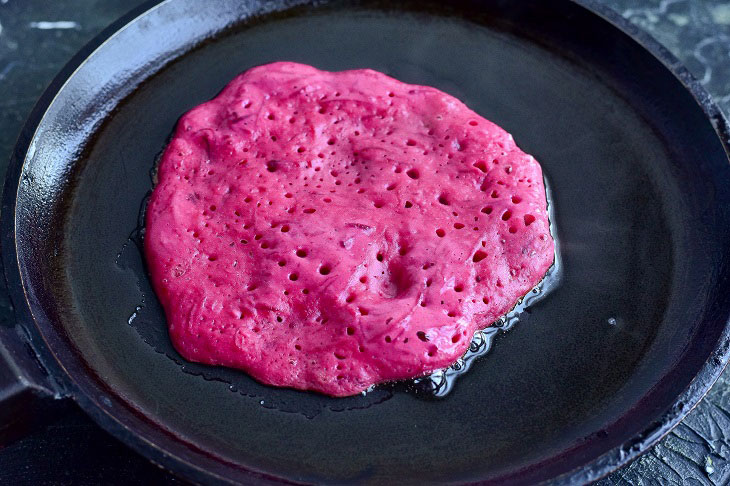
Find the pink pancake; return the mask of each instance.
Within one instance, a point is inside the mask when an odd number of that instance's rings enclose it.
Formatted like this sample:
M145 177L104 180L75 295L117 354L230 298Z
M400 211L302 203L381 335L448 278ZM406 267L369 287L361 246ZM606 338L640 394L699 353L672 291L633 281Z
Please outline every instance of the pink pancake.
M145 251L153 285L167 315L171 340L187 360L242 369L262 383L344 396L355 394L376 383L413 378L450 365L464 353L475 330L491 325L543 278L554 258L541 168L534 158L521 151L507 132L473 112L458 100L434 88L405 84L371 69L329 73L305 65L283 62L253 68L234 79L218 96L183 115L159 165L158 182L147 209Z

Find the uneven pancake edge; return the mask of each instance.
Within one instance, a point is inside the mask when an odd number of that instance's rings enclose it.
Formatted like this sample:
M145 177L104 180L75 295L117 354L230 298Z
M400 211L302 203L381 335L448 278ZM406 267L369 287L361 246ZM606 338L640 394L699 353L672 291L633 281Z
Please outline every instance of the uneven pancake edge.
M346 397L379 383L418 377L449 366L464 354L475 331L493 324L540 282L553 262L554 244L550 234L542 172L534 158L522 152L507 132L473 112L458 100L434 88L406 84L369 69L329 73L296 63L275 63L250 69L230 82L218 96L183 115L159 164L158 179L146 213L145 252L152 283L166 314L172 343L187 360L242 369L263 383Z

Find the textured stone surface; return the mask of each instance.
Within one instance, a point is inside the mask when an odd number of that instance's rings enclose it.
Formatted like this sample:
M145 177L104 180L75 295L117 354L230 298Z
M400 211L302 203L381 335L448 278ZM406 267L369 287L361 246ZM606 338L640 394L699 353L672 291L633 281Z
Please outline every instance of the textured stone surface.
M120 0L113 2L102 0L0 0L0 94L0 175L4 175L7 161L22 123L45 86L67 60L85 43L122 14L140 4L142 0ZM100 430L79 411L73 410L54 425L0 451L0 484L173 484L174 480L150 465ZM600 485L663 485L667 484L720 485L730 483L730 371L728 371L693 412L671 433L649 452L632 464L601 481ZM715 0L600 0L664 43L699 78L725 111L730 113L730 2ZM12 319L6 293L0 290L0 325Z

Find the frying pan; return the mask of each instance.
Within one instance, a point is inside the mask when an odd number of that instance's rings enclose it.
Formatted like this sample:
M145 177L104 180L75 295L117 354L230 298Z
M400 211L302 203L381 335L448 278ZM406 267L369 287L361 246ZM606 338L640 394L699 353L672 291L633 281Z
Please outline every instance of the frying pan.
M8 171L2 207L3 260L18 323L1 329L0 413L7 436L70 397L103 427L154 462L196 483L309 483L533 483L578 484L595 480L637 457L671 429L697 404L728 362L730 298L730 172L727 123L701 87L674 58L645 35L592 1L455 1L446 6L430 2L324 1L219 1L171 0L134 12L102 34L71 61L39 101L21 135ZM215 95L234 75L252 66L276 60L304 62L326 70L372 67L407 82L437 86L513 133L519 146L539 159L552 188L555 220L563 264L563 277L555 291L525 312L517 326L497 337L489 354L477 361L446 397L437 400L401 386L382 386L363 396L335 399L309 393L263 386L237 371L186 363L171 347L160 307L151 291L138 245L140 210L152 185L150 173L180 114Z

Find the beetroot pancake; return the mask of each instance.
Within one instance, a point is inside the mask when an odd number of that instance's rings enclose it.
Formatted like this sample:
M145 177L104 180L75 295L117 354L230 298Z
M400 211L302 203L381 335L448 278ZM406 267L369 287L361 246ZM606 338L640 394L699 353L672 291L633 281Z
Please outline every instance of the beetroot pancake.
M233 80L217 97L183 115L159 165L158 181L147 210L145 252L154 287L167 316L171 338L177 350L190 361L240 368L264 383L344 396L355 394L378 382L413 378L450 365L464 353L475 330L491 325L543 278L554 258L541 169L535 159L519 150L508 133L473 112L458 100L433 88L405 84L372 70L331 73L296 63L275 63L251 69Z

